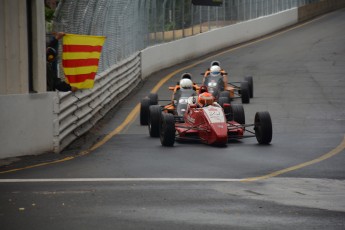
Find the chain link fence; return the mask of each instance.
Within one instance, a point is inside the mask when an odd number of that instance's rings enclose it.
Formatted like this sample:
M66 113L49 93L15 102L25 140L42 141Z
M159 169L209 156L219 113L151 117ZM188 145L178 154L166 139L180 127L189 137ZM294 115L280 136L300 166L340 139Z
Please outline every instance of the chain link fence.
M191 4L191 0L61 0L56 12L53 27L54 31L63 31L67 33L98 35L102 35L107 37L102 53L99 65L99 72L102 72L118 62L143 49L150 46L194 35L236 23L261 17L314 2L317 2L321 0L223 0L223 4L219 7L203 6L198 6Z

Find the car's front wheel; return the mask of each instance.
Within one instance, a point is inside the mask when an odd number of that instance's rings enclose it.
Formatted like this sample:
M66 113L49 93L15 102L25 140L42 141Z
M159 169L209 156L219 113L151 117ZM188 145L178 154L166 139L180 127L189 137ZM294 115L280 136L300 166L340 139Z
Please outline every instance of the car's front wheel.
M240 104L232 104L230 108L232 113L231 112L232 118L231 116L232 120L233 120L240 124L245 124L245 115L243 106Z
M248 82L249 88L250 98L253 98L254 85L253 84L253 77L251 76L247 76L243 79Z
M160 137L161 143L164 146L173 146L175 141L175 122L174 117L172 114L168 113L163 113L161 119Z
M261 144L268 144L271 142L272 138L272 123L271 118L269 113L265 111L266 112L257 112L255 116L254 125L255 134L256 138L260 145Z
M150 99L146 97L141 100L140 109L140 124L143 125L148 125L149 111L150 103Z
M247 104L250 103L250 95L249 86L248 82L241 82L241 96L242 102L243 104Z
M148 124L149 132L151 137L157 137L159 136L159 132L161 117L162 112L161 110L161 106L157 105L151 105L149 108L149 120Z

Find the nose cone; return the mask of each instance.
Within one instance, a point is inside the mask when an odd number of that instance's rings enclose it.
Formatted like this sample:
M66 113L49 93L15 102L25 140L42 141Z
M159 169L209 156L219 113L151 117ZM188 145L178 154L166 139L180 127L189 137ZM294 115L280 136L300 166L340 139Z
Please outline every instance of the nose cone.
M211 124L213 140L213 143L209 143L212 144L216 144L223 145L227 144L228 140L227 124L225 123L215 123Z

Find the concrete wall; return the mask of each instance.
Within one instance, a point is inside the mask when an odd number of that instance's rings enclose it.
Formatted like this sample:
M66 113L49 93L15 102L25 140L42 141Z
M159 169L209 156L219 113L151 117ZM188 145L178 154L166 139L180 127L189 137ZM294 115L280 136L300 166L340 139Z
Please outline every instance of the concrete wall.
M345 0L324 0L322 1L306 5L303 6L298 9L299 22L305 21L318 16L332 11L338 9L345 7Z
M0 103L1 107L0 118L0 158L15 157L15 156L40 154L49 151L53 150L53 128L54 114L53 116L54 107L53 103L54 99L57 95L54 91L49 93L9 95L0 95Z
M276 14L232 25L222 28L200 34L194 36L147 48L141 52L142 58L142 77L145 78L151 74L163 68L165 68L181 62L188 59L193 58L233 45L255 38L293 24L297 23L298 17L298 10L296 8Z
M27 1L19 0L0 0L0 95L13 94L22 94L29 93L29 85L30 67L32 70L33 90L37 92L46 92L45 39L45 29L44 6L44 1L40 0L34 0L30 1L31 5L27 6ZM31 24L28 19L27 8L31 14ZM28 52L31 47L32 53Z
M31 31L32 39L32 70L33 86L33 90L37 92L46 92L46 64L45 66L46 60L46 41L45 26L44 1L40 0L31 1L32 23L32 33Z
M3 94L28 93L28 45L27 32L26 1L18 0L1 0L0 3L0 95Z

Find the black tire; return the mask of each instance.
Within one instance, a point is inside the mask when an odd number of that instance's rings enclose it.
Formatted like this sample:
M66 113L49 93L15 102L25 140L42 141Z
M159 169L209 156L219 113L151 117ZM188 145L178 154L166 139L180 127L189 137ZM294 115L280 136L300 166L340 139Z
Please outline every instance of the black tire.
M253 80L252 76L247 76L243 79L248 82L249 88L250 99L251 98L253 98L253 90L254 86L253 84Z
M158 94L154 93L150 93L148 97L150 100L150 105L157 105L158 103Z
M162 111L160 106L158 105L151 105L149 108L149 115L148 124L149 132L151 137L159 137L159 130L160 126L161 118Z
M231 107L232 114L230 115L232 115L231 120L233 120L240 124L245 124L245 115L243 106L240 104L232 104Z
M226 118L229 121L231 118L231 108L229 106L225 107L224 108L224 104L230 104L230 102L229 98L225 97L220 97L218 100L218 104L222 107Z
M174 117L172 114L168 113L162 113L161 121L160 134L160 140L162 145L165 146L173 146L175 141L175 124Z
M223 106L225 103L230 104L230 101L228 97L221 97L218 99L218 103L223 109L224 107Z
M257 112L255 115L254 125L255 135L257 140L259 144L268 144L271 142L272 138L272 123L271 118L269 113L265 111L266 112Z
M141 100L140 111L140 124L143 125L148 125L149 114L150 100L148 97L146 97Z
M243 104L247 104L251 101L250 100L249 86L248 82L241 82L241 96L242 102Z
M221 93L220 91L219 98L221 97L225 97L230 98L230 93L227 91L222 91Z

